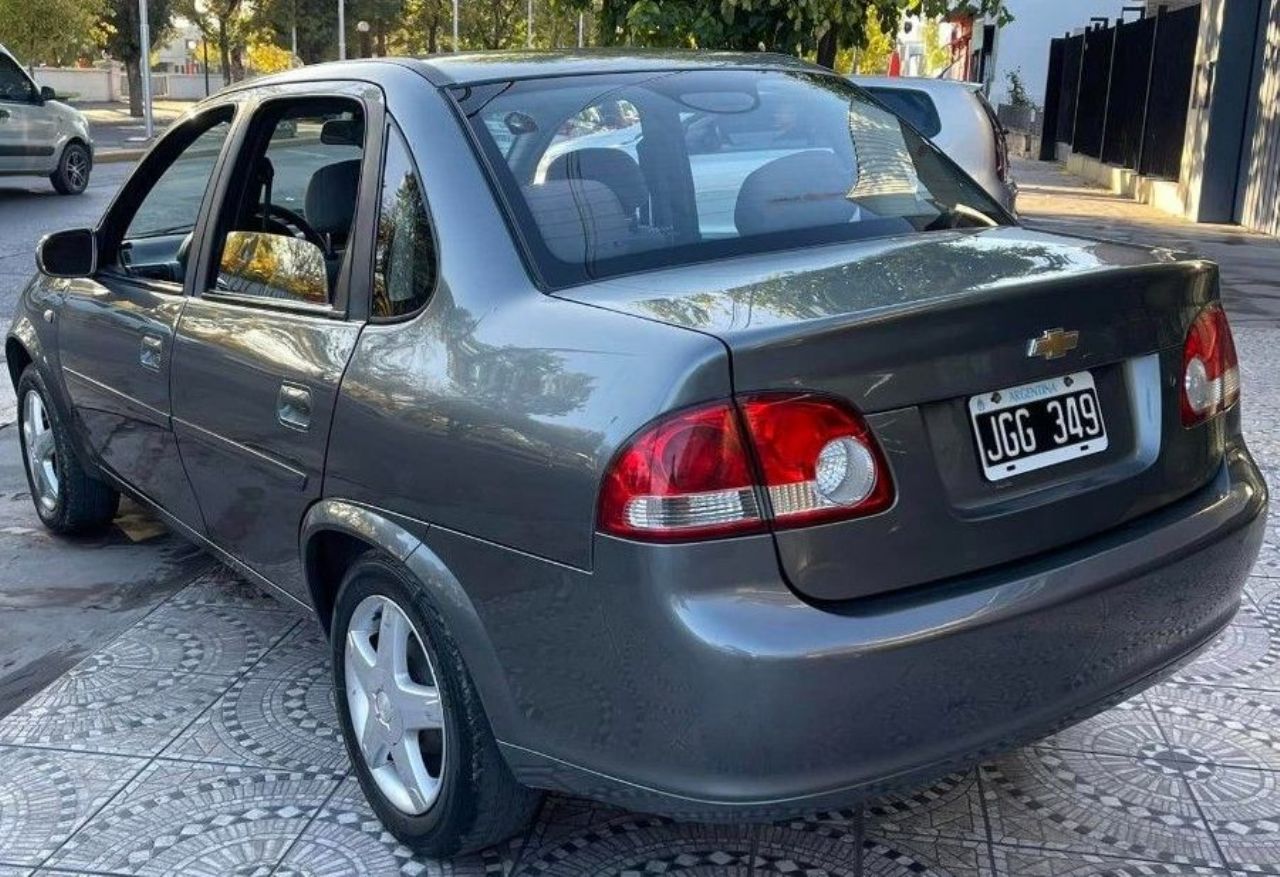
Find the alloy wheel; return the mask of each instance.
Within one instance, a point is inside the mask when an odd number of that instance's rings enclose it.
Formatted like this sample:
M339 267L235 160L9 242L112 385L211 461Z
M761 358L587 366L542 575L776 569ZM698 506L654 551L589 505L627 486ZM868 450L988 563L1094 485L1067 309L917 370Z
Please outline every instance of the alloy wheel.
M87 185L88 169L88 157L81 149L72 149L67 156L65 164L65 176L67 182L73 190L80 191Z
M60 485L57 466L57 453L52 424L40 393L29 389L23 400L23 414L21 427L25 452L25 460L37 503L47 512L53 512L58 505Z
M438 678L421 637L403 610L390 598L373 594L359 603L351 618L345 642L345 683L347 703L359 752L381 792L395 808L408 815L424 814L439 797L446 756L446 732Z

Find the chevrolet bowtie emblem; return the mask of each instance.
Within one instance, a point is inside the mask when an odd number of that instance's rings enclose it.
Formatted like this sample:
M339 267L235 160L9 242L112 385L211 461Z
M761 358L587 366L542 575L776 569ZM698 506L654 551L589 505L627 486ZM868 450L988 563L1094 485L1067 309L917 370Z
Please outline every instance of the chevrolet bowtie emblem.
M1062 328L1054 328L1043 332L1040 336L1029 340L1027 350L1027 357L1039 356L1048 359L1056 359L1065 356L1067 352L1077 348L1079 341L1079 331L1066 331Z

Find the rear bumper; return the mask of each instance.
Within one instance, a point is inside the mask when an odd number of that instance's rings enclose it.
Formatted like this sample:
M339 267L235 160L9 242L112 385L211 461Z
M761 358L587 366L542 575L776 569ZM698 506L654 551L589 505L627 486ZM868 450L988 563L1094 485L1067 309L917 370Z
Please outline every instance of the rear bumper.
M830 608L810 606L781 585L768 540L730 540L717 546L641 546L601 537L595 571L580 593L594 618L575 631L558 632L527 667L512 667L513 652L501 657L511 674L517 712L494 723L515 775L527 783L683 818L760 819L837 806L935 776L990 753L1039 738L1160 680L1209 641L1233 616L1262 539L1268 488L1242 445L1230 451L1217 477L1196 494L1128 526L1048 556L956 581Z

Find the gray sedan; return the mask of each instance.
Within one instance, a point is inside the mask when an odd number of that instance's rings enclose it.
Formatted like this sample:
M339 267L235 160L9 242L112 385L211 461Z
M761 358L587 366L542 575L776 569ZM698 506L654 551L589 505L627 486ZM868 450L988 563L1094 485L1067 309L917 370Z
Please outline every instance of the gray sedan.
M317 66L235 87L195 107L144 158L97 226L48 236L5 343L33 500L47 527L68 534L107 524L126 492L266 589L311 611L330 638L342 731L361 786L388 829L410 847L438 856L495 843L520 829L548 788L678 817L758 820L847 804L892 785L911 784L1086 717L1170 674L1229 623L1263 536L1268 490L1241 437L1239 367L1212 264L1154 250L1028 231L929 142L844 79L787 57L699 54L461 56Z

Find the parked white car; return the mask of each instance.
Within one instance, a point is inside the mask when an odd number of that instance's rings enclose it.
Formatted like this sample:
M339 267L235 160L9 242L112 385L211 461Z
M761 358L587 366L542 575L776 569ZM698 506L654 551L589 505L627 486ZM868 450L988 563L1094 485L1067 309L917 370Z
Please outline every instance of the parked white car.
M976 82L908 77L853 76L851 80L871 92L875 97L931 140L989 193L1011 212L1015 212L1017 187L1011 175L1005 130Z
M14 56L0 44L0 176L35 175L48 177L60 194L80 194L87 186L92 168L93 148L88 122L83 114L58 100L52 89L38 87Z

